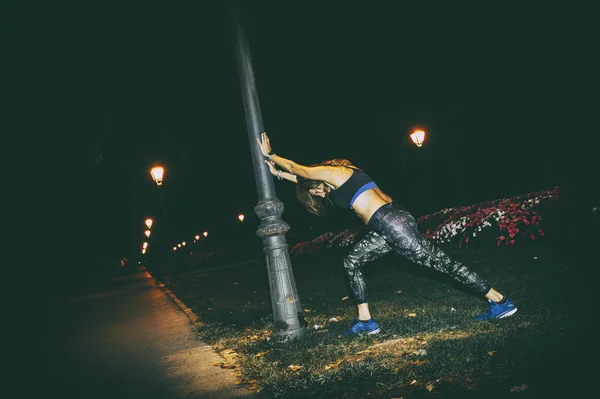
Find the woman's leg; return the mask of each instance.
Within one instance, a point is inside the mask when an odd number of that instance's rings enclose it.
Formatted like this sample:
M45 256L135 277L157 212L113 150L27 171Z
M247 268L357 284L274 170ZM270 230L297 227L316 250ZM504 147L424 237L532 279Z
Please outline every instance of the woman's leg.
M379 332L379 326L372 318L369 310L366 280L363 273L363 266L367 263L379 258L387 253L392 249L381 236L371 230L356 244L346 257L343 262L344 267L349 279L350 286L353 298L357 306L358 316L358 321L347 331L342 335L351 335L364 333L373 334Z
M457 261L452 259L445 253L422 235L419 231L415 218L407 211L401 208L394 208L374 223L373 227L395 251L417 264L432 268L449 276L483 297L491 293L498 293L491 289L490 285L476 273Z
M362 269L365 264L379 258L387 253L392 249L380 235L370 230L352 249L343 261L344 268L347 274L354 301L357 305L366 304L368 299L366 281Z

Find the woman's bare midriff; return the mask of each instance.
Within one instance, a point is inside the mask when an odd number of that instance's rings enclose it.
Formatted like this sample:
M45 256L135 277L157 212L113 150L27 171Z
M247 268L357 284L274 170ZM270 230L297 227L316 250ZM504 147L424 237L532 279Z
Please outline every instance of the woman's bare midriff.
M371 217L380 207L387 204L391 202L389 195L387 199L379 195L375 189L369 189L360 194L353 203L352 208L358 216L362 219L365 224L369 224L368 223Z

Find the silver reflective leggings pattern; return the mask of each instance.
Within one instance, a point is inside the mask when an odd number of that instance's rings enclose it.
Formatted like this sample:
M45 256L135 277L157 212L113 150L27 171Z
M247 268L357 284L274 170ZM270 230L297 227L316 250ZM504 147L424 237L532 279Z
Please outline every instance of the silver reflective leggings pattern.
M366 282L362 270L365 264L383 256L392 250L405 257L411 261L420 265L432 268L447 275L475 292L484 296L489 291L490 287L480 276L459 262L452 259L440 249L434 245L419 232L416 219L404 208L395 202L380 207L373 215L368 224L370 230L353 248L344 260L343 264L348 276L352 293L356 304L366 303L368 298Z

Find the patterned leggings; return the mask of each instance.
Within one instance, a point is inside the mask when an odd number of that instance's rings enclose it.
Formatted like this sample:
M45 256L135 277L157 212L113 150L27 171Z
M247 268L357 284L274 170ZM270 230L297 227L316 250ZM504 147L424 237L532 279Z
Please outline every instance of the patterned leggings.
M371 229L353 248L344 260L343 264L349 278L351 290L356 304L367 303L367 288L362 269L365 264L381 257L393 249L399 254L420 265L429 267L450 276L451 278L483 296L489 291L490 287L480 276L459 262L451 259L448 255L435 246L420 233L415 218L405 209L397 203L393 202L379 208L371 218L368 224Z

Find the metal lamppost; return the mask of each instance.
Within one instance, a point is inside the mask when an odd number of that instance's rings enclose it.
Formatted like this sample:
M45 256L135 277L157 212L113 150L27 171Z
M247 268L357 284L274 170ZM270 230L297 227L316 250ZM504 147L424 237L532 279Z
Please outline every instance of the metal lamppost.
M163 221L163 226L160 230L160 236L162 236L161 244L159 247L158 255L157 259L159 263L166 262L167 258L162 252L166 252L166 250L170 237L168 224L167 219L167 215L166 208L164 203L163 186L163 182L165 174L165 168L160 165L155 165L149 170L152 178L158 187L159 194L162 211ZM163 269L167 265L161 264L157 265L159 269Z
M427 170L426 174L427 176L426 180L427 198L427 208L431 207L431 186L432 182L430 170L431 170L431 166L429 163L428 157L425 156L425 154L421 153L421 158L424 162L424 166ZM421 129L416 129L409 135L412 141L418 148L422 147L425 141L426 137L426 132ZM424 150L420 150L421 152Z
M165 169L160 165L156 165L150 169L150 173L153 179L159 188L159 193L162 211L163 213L163 223L166 227L166 209L164 203L164 198L162 190L163 181L165 173ZM163 228L163 232L164 230L166 228Z
M289 229L289 225L281 218L284 208L283 204L276 196L274 182L257 143L257 139L264 130L251 59L250 49L245 35L238 9L234 6L231 10L234 24L234 42L236 57L251 153L256 186L258 195L258 202L254 209L261 222L256 232L258 236L262 238L269 280L270 293L274 322L274 330L278 337L285 340L302 334L304 324L303 311L298 294L290 259L285 234Z

